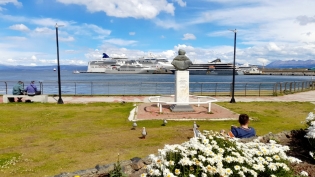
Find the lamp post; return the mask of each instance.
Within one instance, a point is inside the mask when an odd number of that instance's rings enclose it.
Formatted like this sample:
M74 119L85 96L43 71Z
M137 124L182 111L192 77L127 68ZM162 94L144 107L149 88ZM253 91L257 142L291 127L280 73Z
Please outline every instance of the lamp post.
M59 98L57 103L59 104L63 104L63 101L61 97L61 86L60 71L59 56L59 51L58 36L58 27L61 27L59 26L58 26L57 22L55 26L56 28L56 36L57 52L57 59L58 67L57 65L58 71L58 82L59 94Z
M235 29L236 30L232 30L230 31L234 32L234 52L233 67L233 73L232 88L232 97L230 103L235 103L234 93L235 91L235 64L236 48L236 38L237 30Z

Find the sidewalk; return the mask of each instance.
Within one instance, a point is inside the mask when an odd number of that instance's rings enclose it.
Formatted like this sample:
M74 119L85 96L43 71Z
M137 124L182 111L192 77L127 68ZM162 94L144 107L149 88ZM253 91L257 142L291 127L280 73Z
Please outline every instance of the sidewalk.
M130 102L135 102L150 103L148 99L150 97L148 96L63 96L62 99L65 103L78 103L99 102L123 102L121 101ZM311 102L315 102L315 91L310 91L306 92L303 92L292 94L281 96L260 96L262 97L256 96L235 96L236 103L237 102L242 102L263 101L284 101L291 102L289 101ZM220 102L229 102L232 98L228 96L216 96L218 97L213 97L215 98ZM58 99L58 96L54 97L50 97L48 98L48 102L52 103L56 103Z

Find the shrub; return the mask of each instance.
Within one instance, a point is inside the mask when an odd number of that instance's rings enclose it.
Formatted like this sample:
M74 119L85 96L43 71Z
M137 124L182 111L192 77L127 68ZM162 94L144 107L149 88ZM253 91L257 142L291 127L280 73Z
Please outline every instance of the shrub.
M167 176L192 177L199 176L203 177L210 176L247 176L293 176L293 171L288 167L288 163L299 163L301 160L287 156L285 152L289 150L289 146L283 146L272 140L268 143L262 143L257 139L253 141L245 143L238 141L240 139L234 138L227 138L216 132L206 131L198 137L189 139L191 140L180 145L165 145L164 149L160 149L157 156L151 154L152 164L147 166L147 173L141 175L144 176Z
M308 141L311 146L313 150L309 153L311 157L315 160L315 117L313 113L314 112L310 112L306 118L306 122L307 126L308 126L306 135L305 136L308 140Z

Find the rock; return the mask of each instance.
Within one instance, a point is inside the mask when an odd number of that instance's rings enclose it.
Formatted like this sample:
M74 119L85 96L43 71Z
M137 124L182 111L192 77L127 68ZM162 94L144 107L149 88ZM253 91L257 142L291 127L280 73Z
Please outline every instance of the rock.
M133 158L130 160L132 161L131 166L135 171L137 171L143 167L144 165L145 167L145 165L141 158L137 157Z
M114 163L110 163L112 164L104 165L99 165L99 164L95 166L95 169L97 169L99 175L100 174L109 174L110 171L114 170Z

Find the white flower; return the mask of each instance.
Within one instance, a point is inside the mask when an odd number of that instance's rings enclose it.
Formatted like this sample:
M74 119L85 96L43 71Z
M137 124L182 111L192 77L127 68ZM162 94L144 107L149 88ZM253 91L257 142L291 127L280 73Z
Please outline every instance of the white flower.
M308 122L311 121L315 119L315 117L313 113L314 112L310 112L306 118L307 123Z
M239 176L244 177L246 177L243 171L240 171L238 172Z
M280 161L280 157L278 155L274 155L273 158L278 161L279 159Z
M161 172L157 169L156 169L153 174L155 176L160 176L161 174Z
M311 157L314 157L314 154L311 150L309 153Z
M277 164L271 163L268 165L268 167L271 171L275 171L279 168L275 165Z
M146 177L147 175L147 173L143 173L142 172L141 177Z
M179 169L175 169L175 175L179 175L181 173Z
M202 173L201 176L202 177L207 177L207 174L206 173Z
M226 168L225 171L226 174L229 175L233 174L233 172L230 168Z
M239 171L240 170L240 166L239 165L235 165L234 168L235 170Z
M308 176L308 173L304 171L301 171L300 175L303 176Z
M233 160L234 159L230 156L228 156L224 158L225 161L229 163L231 163Z

